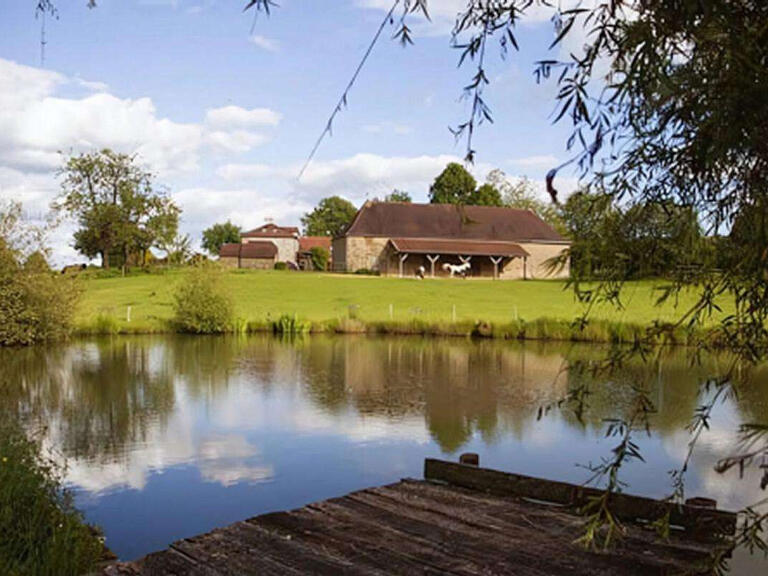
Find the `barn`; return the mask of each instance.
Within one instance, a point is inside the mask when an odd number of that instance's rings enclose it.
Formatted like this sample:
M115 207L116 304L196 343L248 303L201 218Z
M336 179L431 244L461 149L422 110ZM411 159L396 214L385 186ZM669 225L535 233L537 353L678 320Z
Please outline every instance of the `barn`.
M446 276L443 264L471 263L470 276L506 279L560 278L569 276L569 263L553 269L549 262L569 248L570 243L532 211L500 207L378 202L365 202L343 234L333 239L333 270L340 272L353 272L363 269L376 271L383 275L414 276L420 267L425 268L427 276Z
M272 269L277 261L278 253L278 248L273 242L265 241L252 241L247 243L234 243L222 245L219 254L219 262L225 266L235 268L262 269L263 270Z

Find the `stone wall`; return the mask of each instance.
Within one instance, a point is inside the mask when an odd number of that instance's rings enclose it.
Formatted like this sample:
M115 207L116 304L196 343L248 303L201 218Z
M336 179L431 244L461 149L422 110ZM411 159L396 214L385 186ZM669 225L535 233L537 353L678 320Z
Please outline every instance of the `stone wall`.
M277 257L277 261L284 262L291 262L296 263L297 259L297 255L299 248L299 242L297 238L278 238L256 237L250 238L242 238L242 243L257 242L262 242L266 241L271 242L277 247L278 252Z
M240 259L236 257L219 257L219 263L223 266L229 268L237 268L261 270L269 270L274 269L275 259L271 258L244 258Z
M549 271L545 263L549 259L562 253L562 251L568 248L569 244L545 243L520 243L520 246L529 253L526 264L526 277L529 279L561 278L560 279L568 278L570 274L570 265L568 264L561 270L555 270L555 273Z
M370 237L347 237L339 240L345 240L345 245L343 251L343 255L336 250L337 244L335 239L333 244L334 250L334 265L343 258L345 264L344 271L349 272L354 272L361 269L379 270L384 274L387 266L387 259L385 249L389 240L388 238Z

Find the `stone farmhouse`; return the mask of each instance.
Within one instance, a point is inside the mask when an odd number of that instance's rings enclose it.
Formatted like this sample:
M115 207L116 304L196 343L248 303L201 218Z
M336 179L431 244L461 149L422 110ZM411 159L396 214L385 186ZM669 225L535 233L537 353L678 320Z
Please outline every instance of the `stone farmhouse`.
M311 248L316 247L321 247L331 252L331 239L327 237L301 237L297 227L282 227L271 222L260 227L241 234L241 243L224 244L220 250L219 261L226 266L238 268L263 269L272 269L277 262L284 262L291 266L300 267L304 269L312 269Z
M366 202L344 232L333 240L333 271L354 272L361 269L377 271L383 275L414 276L422 265L428 277L447 276L442 264L471 263L470 276L506 279L562 278L569 275L569 264L553 270L546 262L570 247L569 242L531 211L500 207L372 202Z

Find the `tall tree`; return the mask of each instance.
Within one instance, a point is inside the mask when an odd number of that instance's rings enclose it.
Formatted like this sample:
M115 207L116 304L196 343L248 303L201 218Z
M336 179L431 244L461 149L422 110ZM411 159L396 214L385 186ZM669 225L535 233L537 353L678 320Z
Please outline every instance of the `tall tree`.
M107 149L96 152L86 153L69 157L60 172L62 192L53 205L55 211L75 218L79 226L75 234L75 248L89 258L100 256L104 267L109 268L111 255L119 254L126 263L130 255L137 254L143 257L150 248L164 242L170 242L177 233L180 210L165 192L155 188L153 175L139 166L136 156L117 153Z
M498 190L502 198L502 205L513 208L532 211L562 234L566 231L558 206L551 202L545 201L538 197L535 184L526 177L515 180L509 180L504 172L499 169L494 169L486 176L486 182Z
M212 255L218 255L223 244L240 242L241 228L229 221L215 224L203 231L202 238L202 248Z
M350 224L357 211L353 204L347 200L338 196L331 196L321 200L316 208L311 212L304 215L301 219L305 234L309 236L336 236L342 233L346 227Z
M477 185L475 178L459 163L452 162L448 164L444 170L436 177L430 188L429 193L430 202L434 204L471 204L472 197L475 192Z
M469 204L475 205L492 206L503 206L502 196L497 188L490 183L484 183L475 190L470 197Z
M388 194L384 199L384 202L387 202L394 203L392 202L410 203L413 201L410 195L407 191L400 190L395 188L392 193Z

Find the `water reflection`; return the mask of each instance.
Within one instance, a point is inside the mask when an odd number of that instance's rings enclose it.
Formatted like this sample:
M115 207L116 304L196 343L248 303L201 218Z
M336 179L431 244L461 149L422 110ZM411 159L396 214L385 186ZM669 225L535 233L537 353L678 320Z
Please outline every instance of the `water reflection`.
M322 338L288 341L264 337L138 337L82 341L55 347L0 351L0 376L10 389L0 400L19 412L30 427L44 428L45 444L68 460L67 478L88 518L103 525L111 547L125 559L141 555L177 539L262 512L290 507L406 476L420 476L424 456L454 455L463 449L479 452L485 466L580 482L589 475L579 466L606 455L612 442L603 439L603 420L628 410L632 384L644 383L658 408L651 437L640 439L647 464L634 464L626 470L632 491L661 497L670 491L667 471L682 462L689 437L685 428L704 395L700 383L719 368L717 357L692 366L682 350L668 351L659 366L630 361L619 376L592 382L592 394L582 421L567 413L555 413L538 422L537 407L555 401L588 377L563 370L570 360L600 359L605 352L596 347L416 339ZM714 496L723 507L738 508L760 498L759 483L751 471L741 483L714 473L712 464L734 447L734 431L740 422L768 422L768 397L765 386L754 385L716 409L711 429L700 441L688 485L691 494ZM768 371L757 371L755 382L765 381Z

